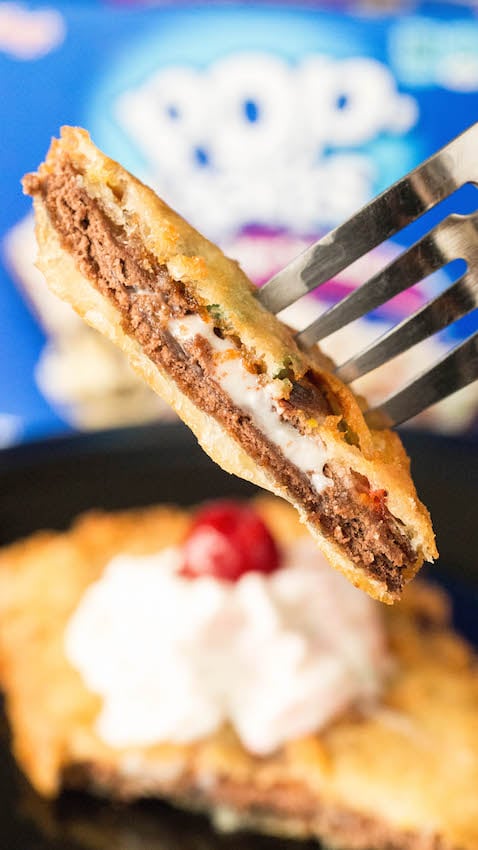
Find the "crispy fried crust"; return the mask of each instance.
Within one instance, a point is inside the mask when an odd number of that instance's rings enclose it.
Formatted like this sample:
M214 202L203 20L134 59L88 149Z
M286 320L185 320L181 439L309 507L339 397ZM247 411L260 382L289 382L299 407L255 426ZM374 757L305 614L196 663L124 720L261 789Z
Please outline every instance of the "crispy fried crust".
M219 305L225 321L236 333L245 349L254 353L285 398L290 390L290 378L276 378L286 364L296 380L312 369L333 399L337 414L328 416L317 431L329 454L346 476L351 468L366 477L372 490L386 490L388 510L402 522L417 557L404 571L405 582L413 576L424 562L437 556L429 514L418 499L410 476L409 463L398 436L388 431L373 431L367 427L358 402L349 389L324 368L324 360L319 351L305 353L298 348L289 329L262 307L251 284L238 265L186 223L150 190L96 148L85 131L64 127L61 140L54 140L45 163L40 166L38 177L42 179L67 159L81 176L82 184L90 197L98 201L109 218L131 237L139 238L150 256L166 268L174 280L183 282L200 306ZM218 422L198 408L179 388L172 378L152 362L135 339L125 331L120 312L80 272L50 221L41 193L35 190L35 175L27 179L28 191L34 194L39 248L38 264L54 292L70 303L85 320L123 349L134 368L177 412L190 427L207 453L223 468L290 500L290 495L241 446ZM371 575L359 564L352 561L340 544L330 536L326 537L310 519L304 505L296 501L296 508L330 562L358 586L384 602L393 602L399 594L388 589L385 582ZM356 444L346 440L340 423L344 421Z
M86 689L78 673L69 666L63 651L63 631L85 588L100 575L107 561L117 552L149 553L181 540L189 524L188 514L172 508L162 507L110 516L96 513L80 518L69 533L42 533L8 548L0 555L0 680L5 691L16 756L35 787L44 795L56 795L64 781L89 787L108 796L129 799L144 795L158 796L203 809L216 818L233 817L238 824L251 824L278 834L316 835L338 846L381 850L394 847L421 850L477 850L478 837L478 678L472 653L463 641L450 630L447 603L439 592L416 582L398 608L383 609L396 668L379 710L367 717L347 714L319 735L293 741L269 758L257 758L247 753L229 728L192 746L164 745L116 750L104 745L93 731L100 700ZM279 541L287 541L301 533L295 513L286 505L268 497L258 502L259 509Z

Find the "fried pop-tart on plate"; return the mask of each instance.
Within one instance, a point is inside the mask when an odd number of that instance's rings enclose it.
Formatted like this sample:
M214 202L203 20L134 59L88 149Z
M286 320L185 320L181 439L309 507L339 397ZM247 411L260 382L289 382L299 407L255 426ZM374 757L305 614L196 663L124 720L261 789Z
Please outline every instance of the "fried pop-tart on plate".
M394 602L425 560L433 560L436 550L429 515L418 499L409 471L409 462L398 436L386 430L370 430L353 392L330 373L331 364L316 350L300 351L290 330L259 303L256 290L237 264L196 231L150 190L94 146L85 130L64 127L60 140L54 140L46 159L37 172L24 178L25 191L34 197L39 252L38 263L53 291L70 303L92 325L122 348L133 366L156 391L170 403L195 434L205 451L223 468L281 496L293 504L331 564L343 572L353 583L381 601Z
M95 513L79 519L68 533L41 533L7 548L0 555L0 677L18 761L38 792L53 797L64 787L86 788L112 799L160 797L187 808L203 810L222 828L253 827L279 836L314 837L346 850L470 850L478 848L478 676L474 652L452 631L447 603L441 592L418 582L409 587L400 606L382 607L330 569L291 507L268 496L247 507L228 502L204 507L193 520L188 512L165 507L108 515Z

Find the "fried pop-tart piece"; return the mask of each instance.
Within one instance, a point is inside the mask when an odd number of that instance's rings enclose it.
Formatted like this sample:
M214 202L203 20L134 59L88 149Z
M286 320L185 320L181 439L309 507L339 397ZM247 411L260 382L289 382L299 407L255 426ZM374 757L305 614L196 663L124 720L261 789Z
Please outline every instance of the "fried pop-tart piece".
M437 556L429 514L417 497L410 474L409 462L398 436L387 430L371 430L365 422L357 397L331 373L331 365L318 350L300 351L289 328L260 304L256 290L240 268L123 168L100 152L83 129L63 128L61 140L55 140L39 171L24 178L25 191L34 197L39 253L38 264L53 291L72 305L84 319L122 348L135 369L178 413L195 434L205 451L223 468L281 496L293 504L331 564L375 598L390 603L400 597L403 587L425 561Z
M0 681L4 691L16 757L35 788L46 796L56 796L64 786L89 789L108 798L130 800L146 796L165 798L183 807L204 810L222 827L254 827L279 836L318 837L329 845L357 850L475 850L478 845L478 679L473 651L451 630L447 601L439 591L418 582L408 589L400 606L384 609L323 567L324 595L330 579L343 584L336 604L320 617L324 630L317 652L323 651L343 614L361 636L372 621L355 622L368 606L382 622L391 663L377 698L369 704L345 706L318 730L291 737L261 755L246 746L232 721L201 735L202 709L194 717L194 740L148 739L147 693L153 721L165 712L173 726L200 694L173 704L170 681L137 678L145 655L162 651L156 640L144 646L145 624L156 620L145 608L158 604L143 583L150 580L160 564L147 558L173 550L184 538L192 522L188 512L162 507L107 516L95 513L79 519L67 533L40 533L0 553ZM255 505L281 548L321 558L289 506L267 497ZM259 580L273 601L281 582L290 580L286 566ZM174 608L174 617L189 634L192 609L175 598L161 602ZM130 558L126 603L117 595L110 571L126 572L125 558ZM279 680L270 695L278 702L290 699L289 671L284 664L280 672L288 687L281 690ZM261 724L260 705L249 688L241 710L256 705L249 721ZM230 640L231 619L224 620L219 610L221 645ZM244 604L251 605L251 573L240 590ZM322 669L330 690L334 668L328 655ZM357 661L357 639L342 644L351 659ZM119 627L114 615L124 603L132 608ZM301 629L295 614L280 641ZM311 714L303 693L297 693L299 712ZM282 726L294 719L272 704ZM116 717L122 726L111 728L115 698L121 700ZM184 578L185 593L193 592L197 580ZM101 677L114 700L99 695ZM211 591L210 579L203 579L201 594ZM302 582L302 565L297 563L296 580ZM203 665L203 651L191 663ZM371 673L361 666L363 684ZM310 633L311 622L305 623L303 635ZM260 656L263 671L270 661ZM183 735L193 734L186 722ZM111 744L111 734L121 737Z

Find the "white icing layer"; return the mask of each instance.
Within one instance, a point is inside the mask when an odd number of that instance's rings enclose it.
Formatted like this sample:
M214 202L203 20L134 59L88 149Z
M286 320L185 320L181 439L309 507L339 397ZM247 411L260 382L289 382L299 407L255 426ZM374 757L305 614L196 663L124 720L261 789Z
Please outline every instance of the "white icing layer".
M278 446L286 458L308 476L315 490L319 493L332 483L322 472L327 459L325 448L319 437L312 438L303 435L289 423L281 420L277 402L274 398L271 386L261 384L259 376L253 374L245 368L239 353L233 344L226 339L220 339L214 332L213 326L205 322L197 315L190 315L180 319L172 320L168 323L168 329L172 336L180 343L191 341L197 335L206 339L216 356L215 368L217 381L236 406L249 415L256 426L271 442Z
M88 689L102 696L103 704L97 722L97 733L107 744L117 747L151 745L160 742L191 742L212 733L226 722L232 724L245 747L256 754L268 754L288 740L320 729L348 706L377 697L387 664L379 607L326 564L312 540L303 537L284 552L284 566L271 576L250 572L233 584L211 578L185 579L176 572L182 560L179 548L169 548L150 556L117 555L107 566L101 578L88 588L67 625L64 648L71 664L80 672Z

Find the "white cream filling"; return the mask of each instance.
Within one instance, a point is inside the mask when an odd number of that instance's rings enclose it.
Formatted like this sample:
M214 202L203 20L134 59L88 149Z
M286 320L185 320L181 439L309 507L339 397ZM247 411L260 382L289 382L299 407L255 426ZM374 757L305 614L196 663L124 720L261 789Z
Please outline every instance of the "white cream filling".
M103 699L95 730L104 742L114 747L146 746L161 742L192 742L215 732L225 723L231 723L246 749L258 754L268 754L290 739L319 730L350 705L377 698L388 664L379 606L329 567L311 540L306 536L292 543L284 553L284 566L272 575L249 573L233 584L206 577L191 580L178 575L182 552L174 547L142 558L120 553L107 565L101 577L86 590L65 631L65 650L68 660L80 672L87 687Z
M206 339L214 353L218 356L215 363L216 380L235 405L249 415L254 423L265 436L280 449L285 458L308 476L314 489L319 493L332 484L322 472L328 458L325 448L319 437L312 438L301 434L289 423L281 420L279 408L270 385L262 385L258 376L251 373L244 366L239 353L233 344L226 339L220 339L214 332L213 326L205 322L197 315L192 315L169 321L168 329L172 336L180 343L191 341L197 335Z

